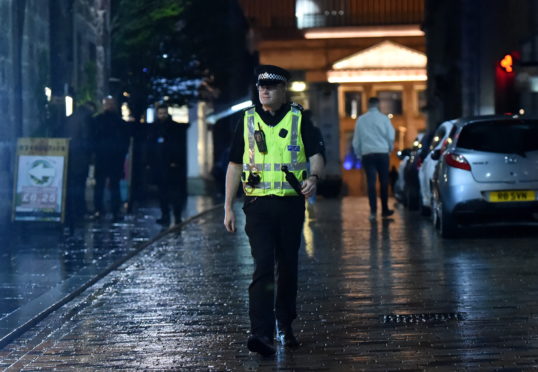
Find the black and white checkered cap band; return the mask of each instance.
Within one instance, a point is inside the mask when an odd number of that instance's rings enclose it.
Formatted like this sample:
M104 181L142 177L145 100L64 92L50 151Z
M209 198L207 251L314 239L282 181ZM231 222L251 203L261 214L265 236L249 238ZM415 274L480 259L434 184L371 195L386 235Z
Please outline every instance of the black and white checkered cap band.
M258 75L258 81L263 80L276 80L280 81L287 82L287 80L284 76L272 73L265 72Z

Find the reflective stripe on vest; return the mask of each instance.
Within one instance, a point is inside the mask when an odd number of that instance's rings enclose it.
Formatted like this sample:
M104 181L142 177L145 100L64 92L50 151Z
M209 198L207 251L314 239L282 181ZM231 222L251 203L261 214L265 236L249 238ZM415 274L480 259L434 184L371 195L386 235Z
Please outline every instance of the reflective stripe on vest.
M281 169L283 165L287 166L289 171L293 173L299 181L303 181L307 168L307 161L301 134L301 118L303 113L293 105L290 110L276 126L267 126L256 112L254 107L245 111L244 124L244 134L246 147L243 156L243 169L244 173L242 178L245 194L255 196L273 195L284 196L298 195L285 179L285 175ZM254 136L255 129L262 129L265 134L268 153L263 154L258 151ZM256 172L261 177L261 182L255 186L247 185L250 172ZM283 138L279 134L284 127L290 133Z
M290 144L292 146L297 146L298 144L298 135L299 137L298 128L299 124L298 124L300 112L296 107L292 106L291 108L292 114L293 112L292 121L291 139ZM291 157L291 163L296 165L297 161L297 152L293 151L292 150Z
M254 137L255 127L255 121L254 117L255 109L254 107L247 111L248 129L249 154L249 163L251 166L254 165L254 153L255 141Z
M249 170L258 171L271 171L272 167L271 168L271 164L262 164L259 163L255 164L243 164L243 170L246 171L251 171ZM280 169L281 168L277 169L280 170Z
M287 166L289 171L305 171L308 169L308 165L305 161L304 163L298 163L294 164L290 163L275 163L274 166L274 171L281 171L282 167L283 166Z

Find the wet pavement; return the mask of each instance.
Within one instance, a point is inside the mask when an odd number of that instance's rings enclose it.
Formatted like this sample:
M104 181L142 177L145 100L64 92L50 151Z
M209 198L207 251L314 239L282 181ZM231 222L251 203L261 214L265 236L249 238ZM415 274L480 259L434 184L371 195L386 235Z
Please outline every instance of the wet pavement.
M220 207L193 220L156 241L0 350L0 368L19 371L64 370L90 371L101 370L232 370L344 371L353 370L378 371L458 370L509 371L534 370L538 368L538 233L531 230L484 230L458 240L441 240L428 221L406 211L398 210L393 219L369 223L365 198L346 198L342 200L321 200L310 209L304 230L304 244L300 253L298 314L294 327L303 346L292 351L279 348L276 356L267 358L248 352L245 343L248 334L247 293L252 267L248 242L242 228L237 234L226 234L222 225L223 212ZM238 204L239 225L243 226L243 215Z
M128 215L120 222L113 222L110 215L96 221L83 221L70 231L57 224L29 223L21 223L14 226L9 236L5 236L0 251L0 347L7 341L29 325L64 303L137 252L164 231L163 227L154 222L160 215L159 209L154 203L148 202L133 213ZM188 199L183 215L185 219L210 208L215 204L211 198L194 196Z

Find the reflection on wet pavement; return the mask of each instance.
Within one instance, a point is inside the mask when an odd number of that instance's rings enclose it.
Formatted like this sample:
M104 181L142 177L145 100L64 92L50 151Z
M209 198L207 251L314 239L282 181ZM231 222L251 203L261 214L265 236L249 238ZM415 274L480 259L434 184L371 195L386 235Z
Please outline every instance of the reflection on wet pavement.
M159 207L149 207L138 208L134 214L125 216L122 222L115 223L108 219L94 222L86 221L70 233L59 225L33 223L16 225L9 237L5 237L0 253L0 340L6 333L13 322L2 321L22 306L30 303L70 278L74 278L83 268L89 276L96 275L105 268L135 251L140 244L148 241L163 229L155 223ZM189 197L184 213L185 217L191 216L211 207L215 203L208 197ZM44 310L37 303L35 315Z
M529 370L538 367L538 305L535 299L538 289L537 232L521 231L518 235L496 232L493 238L484 235L451 241L439 239L428 221L400 209L391 220L368 221L367 200L360 198L346 198L342 200L322 200L309 210L304 232L305 243L301 251L298 318L294 326L303 346L294 352L279 348L275 358L262 358L246 350L245 343L248 332L247 293L252 267L248 242L242 229L234 235L224 233L222 209L218 209L186 225L180 233L168 235L87 290L78 298L0 351L0 366L31 370L64 369L87 370L103 369L134 370L314 370L318 371L351 370ZM385 322L384 315L410 319L414 313L434 321L406 322ZM435 321L435 314L460 314L450 319ZM243 216L238 207L239 225L244 224Z

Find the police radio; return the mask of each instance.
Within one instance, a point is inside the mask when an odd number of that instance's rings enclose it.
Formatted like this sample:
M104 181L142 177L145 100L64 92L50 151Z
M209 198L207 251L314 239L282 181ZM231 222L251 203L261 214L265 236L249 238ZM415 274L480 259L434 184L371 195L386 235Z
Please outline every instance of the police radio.
M257 186L260 182L261 181L261 177L258 173L250 172L246 184L251 187L253 188Z
M258 122L258 130L254 130L254 138L258 148L259 153L267 153L267 147L264 133L261 129Z

